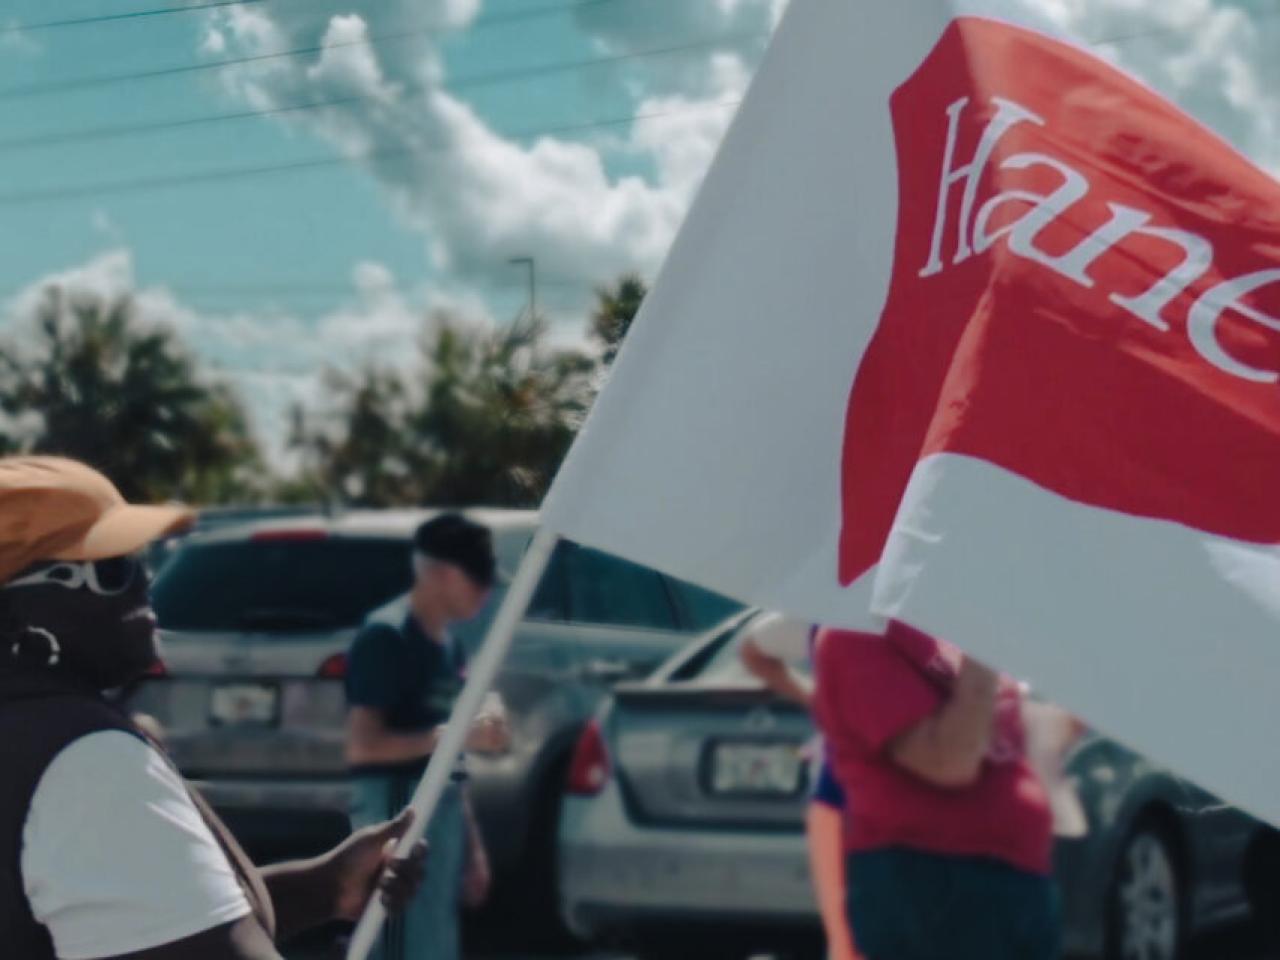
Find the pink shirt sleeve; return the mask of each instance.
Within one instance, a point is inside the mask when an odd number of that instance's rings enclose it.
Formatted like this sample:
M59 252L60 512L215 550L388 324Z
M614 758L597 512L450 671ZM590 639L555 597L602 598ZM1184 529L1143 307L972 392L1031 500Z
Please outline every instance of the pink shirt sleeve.
M943 700L938 689L884 639L873 634L828 630L819 635L816 654L820 722L829 737L850 736L872 753L881 753L895 739L936 711Z

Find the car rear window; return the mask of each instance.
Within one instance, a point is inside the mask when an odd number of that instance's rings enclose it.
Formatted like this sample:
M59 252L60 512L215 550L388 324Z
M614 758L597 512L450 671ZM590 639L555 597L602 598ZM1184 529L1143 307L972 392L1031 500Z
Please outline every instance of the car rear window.
M743 609L743 604L723 595L694 584L668 577L668 581L682 602L686 617L691 627L697 630L706 630L715 626Z
M311 540L255 540L187 544L166 565L153 586L153 602L161 627L172 631L247 631L284 634L351 627L360 624L367 613L407 590L411 584L410 544L407 539L342 537Z
M745 618L738 616L729 621L728 627L686 664L681 669L673 678L679 680L697 680L709 683L735 683L750 680L750 675L739 659L742 640L749 632L749 624L759 617L757 613ZM807 656L789 663L790 668L808 676L811 671Z

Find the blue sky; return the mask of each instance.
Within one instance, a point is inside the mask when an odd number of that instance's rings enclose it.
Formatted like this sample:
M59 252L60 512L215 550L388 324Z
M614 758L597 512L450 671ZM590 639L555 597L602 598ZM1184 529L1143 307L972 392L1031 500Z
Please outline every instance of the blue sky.
M540 300L562 340L581 340L592 289L630 269L652 276L782 7L777 0L688 3L684 0L367 0L270 0L76 26L23 30L24 25L180 5L181 0L11 0L0 16L0 298L9 301L7 325L19 326L41 284L137 294L144 315L177 326L188 343L247 395L268 444L278 446L288 405L313 401L325 366L405 362L429 312L437 308L479 323L507 321L526 305L526 275L510 258L535 256ZM110 189L110 184L319 160L315 168L137 190ZM270 109L274 114L37 145L13 141ZM199 65L203 69L67 88L68 81ZM500 74L558 66L566 69L504 80ZM327 49L290 58L265 56L310 46ZM300 112L286 108L336 100L345 104ZM23 199L71 189L71 197ZM693 42L695 49L653 53Z
M41 275L84 260L122 240L133 250L137 282L165 284L187 303L214 308L278 305L305 313L323 312L346 286L357 262L378 261L409 286L432 279L422 236L390 214L376 184L356 165L337 165L312 171L4 207L0 216L0 248L7 252L0 273L0 290L15 292ZM38 148L0 150L4 194L120 180L308 160L331 153L324 143L265 117ZM219 59L198 53L209 15L194 13L30 32L0 60L0 90ZM0 134L4 139L232 112L246 105L220 88L217 70L0 100ZM513 131L629 115L632 105L615 68L602 67L475 89L470 99L496 129ZM566 11L524 21L458 31L445 46L449 73L468 76L529 64L556 63L600 56ZM5 6L8 23L36 22L163 6L173 1L21 0ZM377 0L366 5L371 32L397 30L404 18L388 23ZM547 0L501 0L502 11L564 6ZM523 296L523 277L513 268L510 298ZM279 0L278 7L296 6L308 0Z
M524 273L507 262L513 256L536 256L541 302L562 341L581 340L592 289L631 269L653 277L784 6L785 0L266 0L163 16L44 30L22 30L24 24L182 5L182 0L7 0L0 12L0 255L0 329L20 331L39 287L50 282L104 292L133 291L147 320L169 324L247 398L261 436L278 451L289 405L315 403L325 367L405 363L432 310L477 323L505 323L525 305ZM1094 46L1208 122L1267 168L1280 169L1280 60L1268 54L1280 37L1280 3L1263 0L973 0L966 5L996 12L1033 7L1055 29L1086 40L1126 39ZM104 191L30 203L23 196L97 184L313 161L315 168L130 192ZM34 148L11 143L33 137L319 103L328 107ZM202 64L206 69L34 95L21 90L83 78ZM493 82L496 73L579 63L588 58L612 62ZM302 56L217 64L301 47L325 48Z

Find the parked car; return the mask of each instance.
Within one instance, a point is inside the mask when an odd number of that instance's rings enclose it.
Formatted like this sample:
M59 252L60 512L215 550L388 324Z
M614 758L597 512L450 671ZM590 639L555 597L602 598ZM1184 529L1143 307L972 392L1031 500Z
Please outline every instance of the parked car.
M193 528L153 542L146 550L146 561L153 575L157 575L186 539L192 535L235 526L240 526L256 521L272 519L299 518L323 515L325 511L321 506L291 505L272 505L268 506L230 506L208 507L199 510Z
M345 653L366 616L403 617L410 578L411 534L429 512L411 511L273 520L191 536L168 562L153 587L167 674L143 684L131 704L163 723L172 754L252 851L263 857L303 854L326 847L347 832L350 792L343 759ZM497 877L554 916L555 827L568 757L582 727L613 683L643 677L738 604L601 552L563 541L557 548L518 632L498 685L510 711L514 735L513 750L497 758L472 757L473 792ZM468 514L493 529L500 569L514 572L537 526L536 513L485 509ZM485 613L456 633L474 651L501 596L497 590Z
M170 752L187 777L196 782L253 854L267 859L319 851L347 834L349 797L343 757L343 674L346 650L368 612L406 590L411 574L409 535L416 519L414 513L273 519L222 526L184 538L161 569L151 591L160 626L164 676L146 682L132 697L131 706L156 718L164 727ZM498 533L494 542L505 557L518 559L525 538L523 525L515 538Z
M569 928L590 941L628 945L655 957L746 958L760 942L794 943L797 933L817 932L818 920L807 873L803 820L809 776L803 756L813 728L803 711L774 699L738 665L737 644L756 614L745 613L712 630L641 683L620 685L580 738L571 767L560 827L562 911ZM1189 936L1248 913L1240 871L1247 846L1263 832L1255 821L1102 735L1088 734L1066 759L1089 825L1083 838L1059 841L1056 870L1063 894L1067 954L1157 960L1175 960Z

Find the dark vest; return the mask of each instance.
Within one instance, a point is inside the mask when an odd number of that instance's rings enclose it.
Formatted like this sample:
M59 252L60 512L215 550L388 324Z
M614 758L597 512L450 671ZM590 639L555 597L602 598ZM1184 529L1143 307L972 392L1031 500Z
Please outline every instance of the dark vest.
M95 694L38 672L9 673L6 667L0 674L0 944L4 944L4 955L25 960L57 960L49 933L32 915L21 875L23 832L32 798L43 774L61 750L91 733L116 730L147 739L124 714ZM222 823L195 792L190 795L234 867L256 916L270 935L274 933L274 918L269 897L260 877Z

